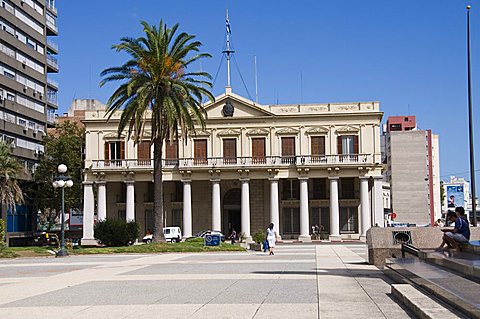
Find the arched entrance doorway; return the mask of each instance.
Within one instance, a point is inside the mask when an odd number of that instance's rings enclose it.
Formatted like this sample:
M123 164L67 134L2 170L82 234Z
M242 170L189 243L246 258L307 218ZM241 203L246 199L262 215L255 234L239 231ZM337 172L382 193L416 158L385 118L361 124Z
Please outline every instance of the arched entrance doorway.
M223 204L223 230L226 236L231 235L232 228L236 230L237 233L240 233L241 229L241 190L237 188L231 189L224 195Z

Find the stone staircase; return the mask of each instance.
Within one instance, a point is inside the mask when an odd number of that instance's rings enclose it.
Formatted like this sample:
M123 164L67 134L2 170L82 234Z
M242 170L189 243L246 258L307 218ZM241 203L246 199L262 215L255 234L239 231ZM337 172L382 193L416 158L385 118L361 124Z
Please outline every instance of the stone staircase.
M480 318L480 245L469 245L463 252L446 253L429 250L420 250L417 256L405 256L408 258L396 258L388 259L384 269L385 274L391 278L396 284L392 285L392 294L416 314L420 318Z

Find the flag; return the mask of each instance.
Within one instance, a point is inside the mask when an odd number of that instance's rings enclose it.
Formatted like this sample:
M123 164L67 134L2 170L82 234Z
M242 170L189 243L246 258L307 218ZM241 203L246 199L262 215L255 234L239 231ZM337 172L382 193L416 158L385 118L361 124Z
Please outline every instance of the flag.
M230 22L228 16L226 19L226 30L227 34L231 34Z

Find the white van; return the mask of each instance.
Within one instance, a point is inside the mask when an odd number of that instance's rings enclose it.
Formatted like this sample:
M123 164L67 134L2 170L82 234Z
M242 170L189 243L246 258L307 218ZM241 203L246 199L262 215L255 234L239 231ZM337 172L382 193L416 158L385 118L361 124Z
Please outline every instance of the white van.
M166 241L169 242L180 242L182 238L182 235L180 227L164 227L163 230L164 236Z

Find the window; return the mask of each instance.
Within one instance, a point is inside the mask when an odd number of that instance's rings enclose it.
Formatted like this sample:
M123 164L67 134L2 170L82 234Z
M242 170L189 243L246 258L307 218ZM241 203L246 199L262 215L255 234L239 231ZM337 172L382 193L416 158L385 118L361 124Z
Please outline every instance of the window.
M282 163L287 164L294 164L295 162L295 137L283 137L281 138L282 148Z
M358 143L358 135L345 135L343 136L338 136L337 141L337 150L339 157L339 161L344 162L358 162L358 154L359 150Z
M194 140L194 164L196 165L207 164L207 139L197 139L199 140Z
M252 138L252 164L264 164L266 163L266 159L265 154L266 156L265 149L265 138Z
M178 165L178 157L179 159L178 152L178 140L171 142L167 139L165 142L165 153L166 165Z
M340 207L340 233L358 233L358 207Z
M325 137L323 136L311 136L311 160L313 163L317 163L322 162L326 160L325 156Z
M316 178L312 179L312 187L313 185L312 199L327 199L326 179L324 178Z
M236 164L237 162L236 143L236 139L223 139L223 162L228 165L231 164Z
M318 225L319 227L318 231L320 231L320 236L322 236L322 234L329 234L330 232L330 212L329 207L312 207L310 211L310 225L313 226ZM329 239L327 238L318 238L321 239Z
M341 199L354 199L355 197L354 178L341 178Z
M121 160L125 158L125 143L122 141L116 141L112 142L106 142L105 145L105 154L104 152L105 160L105 165L114 165L121 166L122 162Z
M150 142L148 141L141 141L141 142L137 144L137 161L139 165L149 165L151 156L150 151Z
M285 200L298 200L300 197L299 184L299 180L297 179L286 179L282 181L282 199Z

